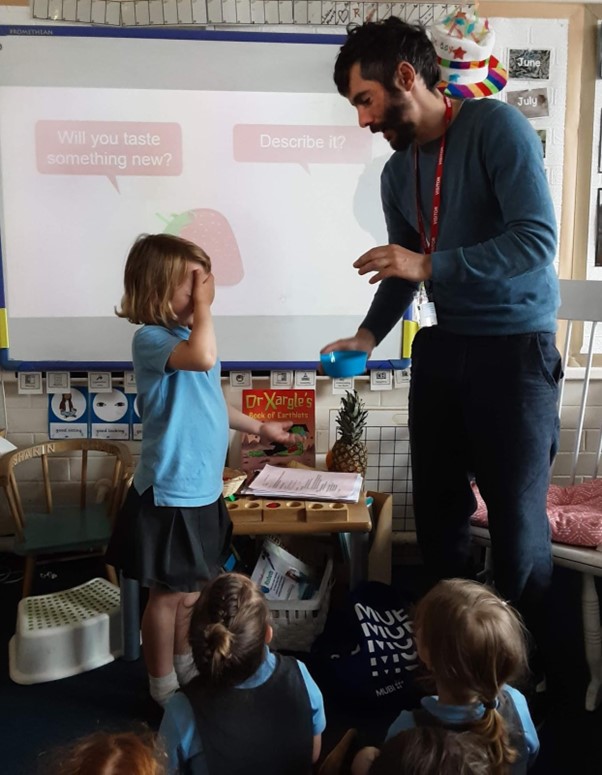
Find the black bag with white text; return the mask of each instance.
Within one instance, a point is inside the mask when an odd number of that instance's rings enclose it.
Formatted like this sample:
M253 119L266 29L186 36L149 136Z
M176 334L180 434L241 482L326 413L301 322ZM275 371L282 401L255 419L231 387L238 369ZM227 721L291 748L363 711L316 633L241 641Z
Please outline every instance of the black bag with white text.
M312 650L314 667L320 686L326 694L332 693L334 698L361 706L407 708L413 708L421 694L414 683L419 664L408 606L391 586L378 582L364 582L349 594L343 606L330 610L324 631L315 642Z

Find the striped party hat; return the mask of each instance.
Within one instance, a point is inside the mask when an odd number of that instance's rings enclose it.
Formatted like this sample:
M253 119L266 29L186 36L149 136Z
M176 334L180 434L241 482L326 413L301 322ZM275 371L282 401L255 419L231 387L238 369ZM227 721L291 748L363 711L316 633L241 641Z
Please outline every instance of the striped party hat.
M438 85L439 90L451 97L462 99L489 96L502 90L506 85L508 77L507 72L492 54L495 41L495 33L490 27L487 19L481 19L475 9L464 10L460 7L431 28L431 39L437 54L442 79Z

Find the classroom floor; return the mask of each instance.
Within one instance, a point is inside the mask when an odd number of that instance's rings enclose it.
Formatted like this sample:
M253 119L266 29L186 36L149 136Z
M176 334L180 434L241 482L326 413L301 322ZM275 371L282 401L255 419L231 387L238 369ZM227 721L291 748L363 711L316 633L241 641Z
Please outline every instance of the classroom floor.
M99 729L117 729L131 728L141 721L156 729L160 720L160 710L148 697L146 675L142 660L127 663L121 660L77 676L54 682L24 686L13 683L8 676L8 641L14 631L20 588L18 581L19 561L11 555L0 555L0 740L1 744L0 771L3 775L39 775L48 761L48 752L78 737ZM559 568L555 580L555 607L558 613L558 634L560 687L553 698L539 699L534 715L545 720L540 732L541 753L531 773L535 775L598 775L602 770L602 747L598 743L602 729L602 707L592 714L584 711L583 700L587 678L579 627L579 577L570 571ZM328 752L348 727L358 726L367 738L376 741L383 735L391 719L391 712L375 713L337 703L336 697L325 696L328 727L323 737L323 751ZM37 574L34 595L71 587L95 575L103 575L102 566L96 559L42 566ZM394 567L394 587L419 595L423 582L420 566Z

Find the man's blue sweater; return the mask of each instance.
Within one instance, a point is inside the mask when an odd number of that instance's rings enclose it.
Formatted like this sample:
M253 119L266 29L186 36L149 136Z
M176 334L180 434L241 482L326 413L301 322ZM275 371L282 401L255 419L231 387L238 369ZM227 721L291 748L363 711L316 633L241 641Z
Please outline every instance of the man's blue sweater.
M432 257L431 297L435 303L440 328L461 335L504 335L555 331L559 299L557 274L553 265L556 248L556 220L543 164L541 142L525 117L515 108L494 99L466 100L447 133L438 241ZM414 147L394 154L384 168L381 180L381 193L390 242L421 253L416 210ZM397 278L383 279L362 326L372 331L379 343L399 319L411 301L416 285ZM433 189L439 139L419 147L419 165L423 218L429 238Z

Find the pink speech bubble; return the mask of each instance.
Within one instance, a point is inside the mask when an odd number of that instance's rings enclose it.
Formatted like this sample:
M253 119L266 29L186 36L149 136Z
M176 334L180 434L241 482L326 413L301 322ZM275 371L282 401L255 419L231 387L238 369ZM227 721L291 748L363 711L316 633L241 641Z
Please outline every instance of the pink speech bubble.
M358 127L345 126L293 125L272 125L240 124L234 126L233 134L234 154L235 161L243 162L296 163L307 169L308 164L368 163L372 157L372 136Z
M36 123L36 145L37 169L42 174L65 175L102 175L107 177L118 191L117 176L180 176L182 169L182 152L181 127L178 123L102 121L67 121L43 120Z

